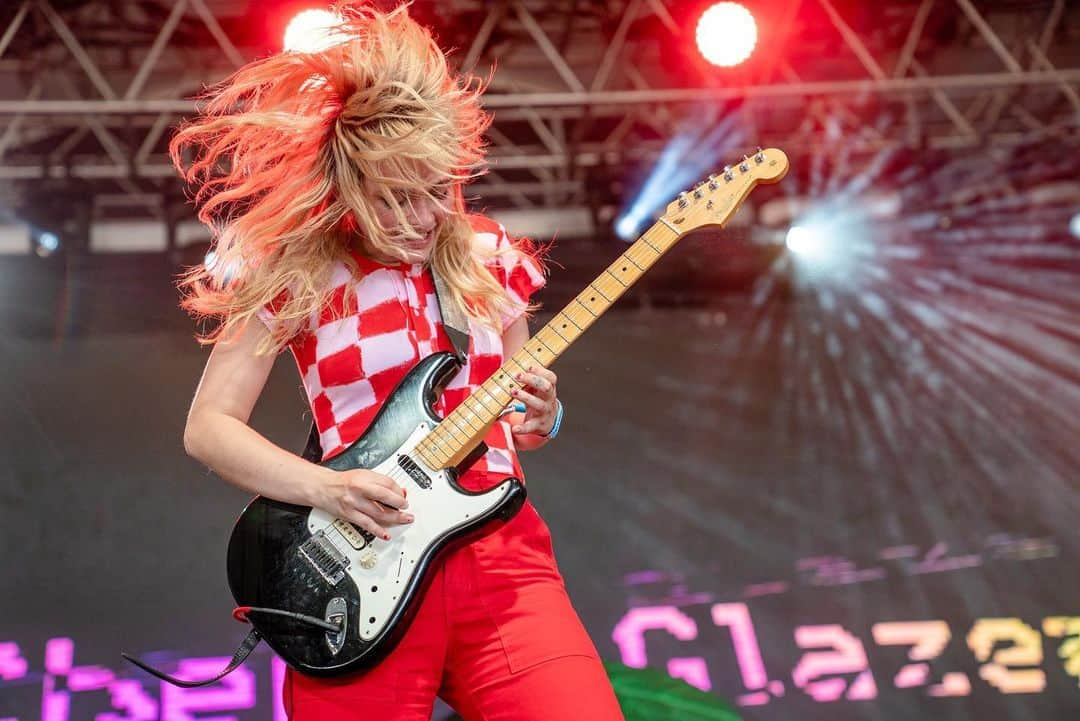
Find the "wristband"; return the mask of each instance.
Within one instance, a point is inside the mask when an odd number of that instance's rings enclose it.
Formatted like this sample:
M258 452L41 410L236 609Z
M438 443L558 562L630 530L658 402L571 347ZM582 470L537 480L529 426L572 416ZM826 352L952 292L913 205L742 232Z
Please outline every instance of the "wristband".
M544 437L550 440L556 438L559 432L563 418L564 413L561 401L556 399L557 407L555 420L551 429Z
M541 436L550 440L555 438L559 432L564 414L563 405L560 400L556 399L557 408L555 420L552 427L548 433ZM512 407L513 410L519 412L526 412L527 408L524 403L516 402Z

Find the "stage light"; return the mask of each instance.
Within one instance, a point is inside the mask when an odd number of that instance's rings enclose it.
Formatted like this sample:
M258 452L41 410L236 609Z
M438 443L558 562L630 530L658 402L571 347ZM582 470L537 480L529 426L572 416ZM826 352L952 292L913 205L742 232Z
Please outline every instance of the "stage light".
M34 249L36 254L41 257L48 257L60 249L60 239L55 233L48 231L43 231L36 234L34 238Z
M214 250L211 250L206 253L204 260L204 267L221 287L225 287L232 281L235 274L235 264L225 265Z
M1071 219L1069 225L1070 231L1075 238L1080 238L1080 214L1075 214Z
M334 13L325 10L309 9L298 13L287 25L284 38L284 50L305 53L319 52L341 42L343 38L340 32L333 31L342 22L342 18Z
M796 219L784 237L792 267L799 279L815 283L828 282L836 288L854 281L853 270L856 266L872 265L876 252L872 237L874 221L863 206L847 208L822 201L820 205Z
M797 254L807 256L811 256L821 251L823 244L822 239L819 234L815 232L811 229L803 226L795 225L790 228L786 237L786 245L788 249Z
M628 242L636 239L637 231L643 219L637 216L625 215L616 221L615 230L617 235L623 240Z
M703 13L696 26L696 38L698 49L707 61L719 67L731 67L739 64L748 58L754 49L757 38L757 26L752 14L742 5L732 2L721 2L710 7Z
M743 144L742 130L737 126L737 116L731 113L712 126L695 126L677 134L666 145L642 186L627 209L616 221L615 232L622 240L631 241L635 239L637 231L680 191L700 181L708 174L716 172L723 163L720 159L731 156L733 150Z

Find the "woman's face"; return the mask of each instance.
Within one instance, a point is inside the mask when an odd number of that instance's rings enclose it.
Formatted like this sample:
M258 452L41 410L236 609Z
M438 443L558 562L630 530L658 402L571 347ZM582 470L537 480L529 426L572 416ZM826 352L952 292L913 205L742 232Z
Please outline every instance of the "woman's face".
M448 188L436 188L431 191L432 199L427 192L410 194L404 191L394 191L394 197L405 214L405 218L414 231L423 237L417 239L401 240L399 247L404 253L407 263L415 264L427 262L430 258L433 250L438 228L446 214L440 203L448 198ZM390 204L382 192L371 190L369 196L381 226L394 235L401 230L401 226ZM374 259L381 262L401 262L399 258L381 257L365 240L363 247L364 252Z

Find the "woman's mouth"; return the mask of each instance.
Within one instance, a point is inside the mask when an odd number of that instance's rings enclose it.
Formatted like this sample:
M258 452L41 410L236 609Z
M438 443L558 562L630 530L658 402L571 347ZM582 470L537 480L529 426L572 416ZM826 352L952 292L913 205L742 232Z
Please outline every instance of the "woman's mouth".
M406 244L410 249L420 250L429 248L434 242L434 233L429 233L419 240L408 241Z

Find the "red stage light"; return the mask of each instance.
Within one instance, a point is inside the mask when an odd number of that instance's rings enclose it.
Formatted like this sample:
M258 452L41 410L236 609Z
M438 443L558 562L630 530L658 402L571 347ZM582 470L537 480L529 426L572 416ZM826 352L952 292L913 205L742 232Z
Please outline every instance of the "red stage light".
M742 5L732 2L720 2L709 7L702 15L697 24L696 31L696 39L699 50L706 60L715 65L722 67L731 67L745 61L754 49L757 38L757 26L752 14Z
M314 9L308 9L300 12L291 19L286 28L284 39L284 50L306 53L320 52L340 41L339 35L330 31L341 23L341 18L330 11Z

